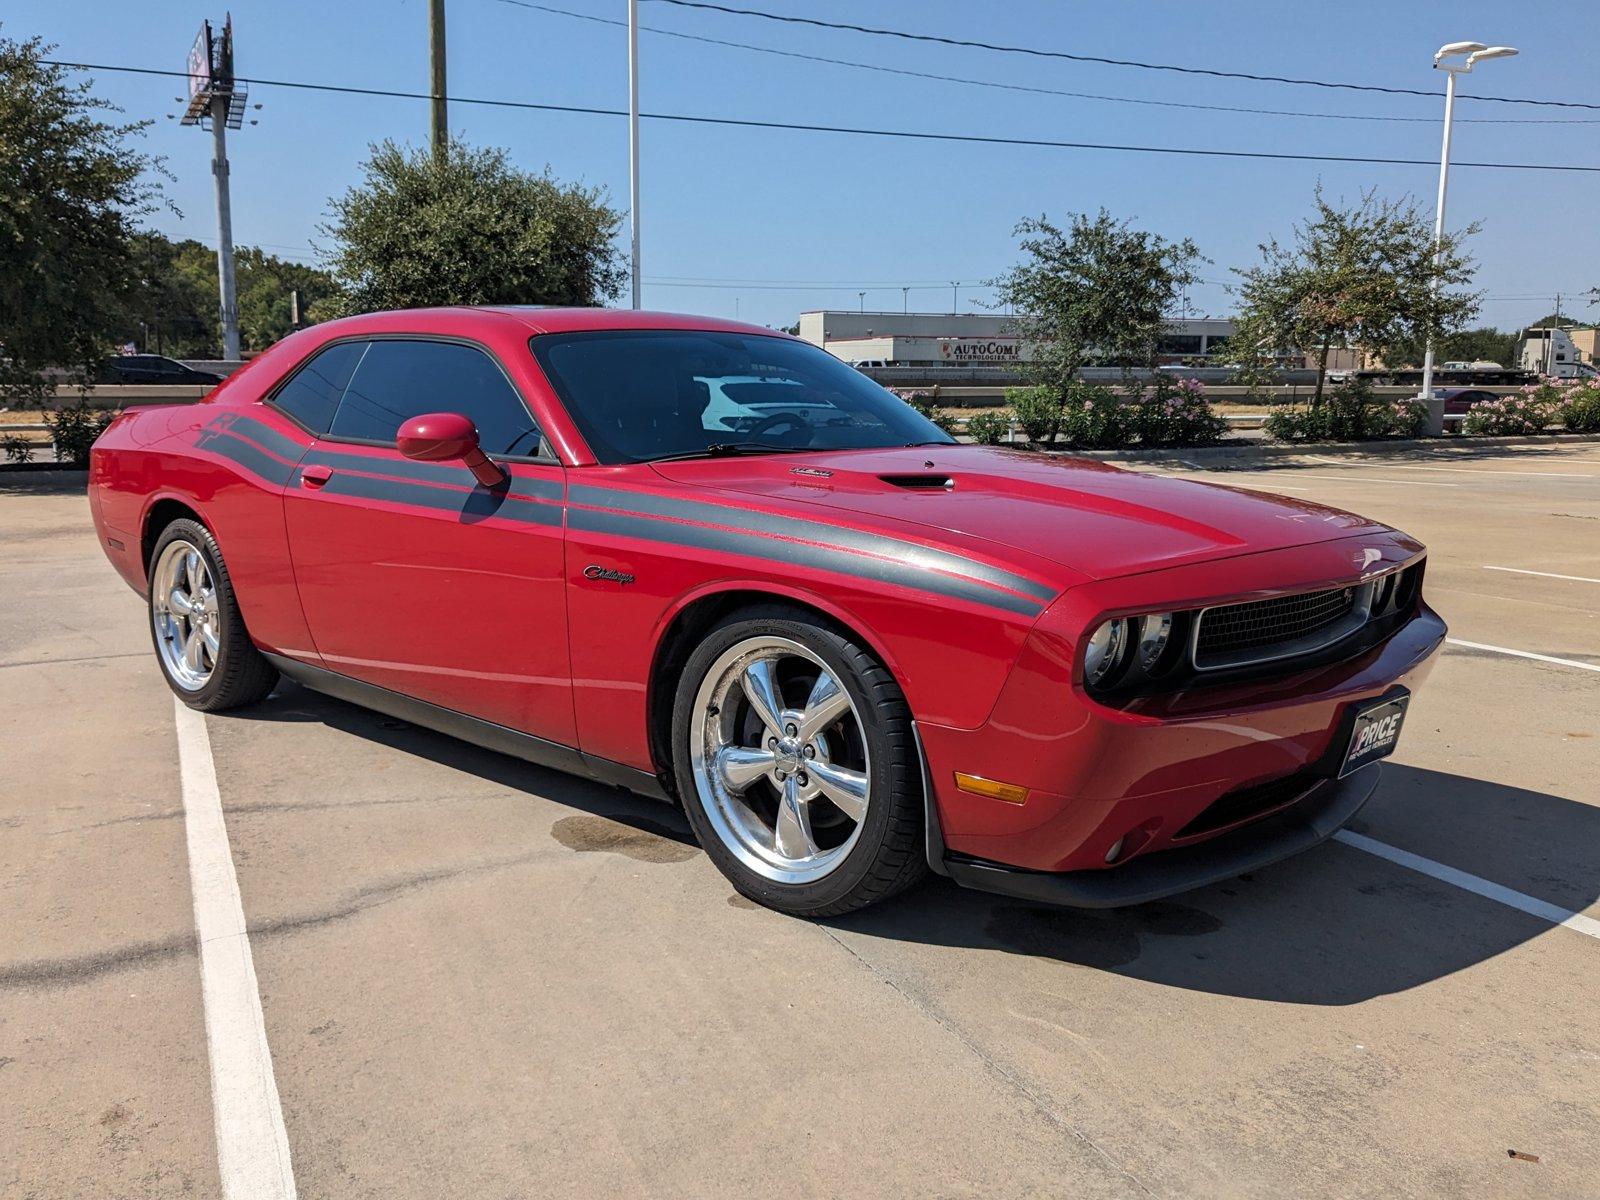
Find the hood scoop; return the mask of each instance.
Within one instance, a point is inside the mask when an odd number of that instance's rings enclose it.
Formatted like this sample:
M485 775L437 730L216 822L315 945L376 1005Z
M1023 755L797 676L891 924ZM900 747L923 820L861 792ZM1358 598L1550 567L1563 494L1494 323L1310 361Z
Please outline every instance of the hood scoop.
M890 486L906 490L939 491L951 491L955 486L955 480L947 474L937 473L898 473L878 475L879 479Z

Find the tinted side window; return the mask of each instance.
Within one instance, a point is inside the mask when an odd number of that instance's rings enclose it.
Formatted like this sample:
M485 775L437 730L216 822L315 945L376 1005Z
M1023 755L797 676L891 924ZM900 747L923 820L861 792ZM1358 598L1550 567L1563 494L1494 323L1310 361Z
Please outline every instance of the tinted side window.
M539 432L523 402L495 361L479 349L454 343L390 339L371 342L341 400L330 432L334 437L393 443L400 424L411 417L435 412L457 412L468 416L477 426L482 447L486 453L534 456L539 452Z
M328 347L312 358L281 388L271 402L306 428L318 434L327 433L340 397L348 384L368 344L363 342L345 342Z

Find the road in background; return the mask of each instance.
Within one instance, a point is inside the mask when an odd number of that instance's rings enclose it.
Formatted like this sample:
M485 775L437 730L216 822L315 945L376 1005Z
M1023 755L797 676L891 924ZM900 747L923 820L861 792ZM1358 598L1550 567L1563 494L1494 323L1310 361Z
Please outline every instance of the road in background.
M287 685L255 710L206 720L296 1179L302 1196L788 1195L1589 1195L1600 1172L1600 1034L1593 1019L1600 941L1341 843L1171 901L1111 913L1042 909L933 882L884 907L823 924L788 920L735 897L670 808L528 766ZM149 650L141 605L99 556L79 484L0 474L0 676L13 722L0 805L0 1127L9 1130L0 1195L212 1194L217 1168L172 704ZM1400 749L1357 833L1570 911L1600 916L1600 672L1600 516L1600 448L1582 446L1352 463L1298 459L1246 471L1178 473L1355 509L1401 526L1431 545L1427 592L1457 638L1414 703Z

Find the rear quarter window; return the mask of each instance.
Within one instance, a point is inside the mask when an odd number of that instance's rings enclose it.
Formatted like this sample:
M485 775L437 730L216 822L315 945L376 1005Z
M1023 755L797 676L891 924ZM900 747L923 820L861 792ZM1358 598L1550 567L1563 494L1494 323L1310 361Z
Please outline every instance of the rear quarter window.
M340 342L322 350L300 368L270 399L270 403L310 432L320 435L327 433L339 402L367 347L367 342Z

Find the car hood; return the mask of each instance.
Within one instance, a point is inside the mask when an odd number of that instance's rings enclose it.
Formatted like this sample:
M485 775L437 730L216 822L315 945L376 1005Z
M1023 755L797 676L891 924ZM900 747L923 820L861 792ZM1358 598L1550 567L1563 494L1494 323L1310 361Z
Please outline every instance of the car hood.
M1052 561L1086 577L1101 579L1382 531L1387 527L1346 512L1294 498L1122 469L1107 463L1014 450L963 445L799 453L658 463L657 473L685 487L757 497L781 507L833 510L854 526L912 524L928 538L931 531L982 541L995 557Z

